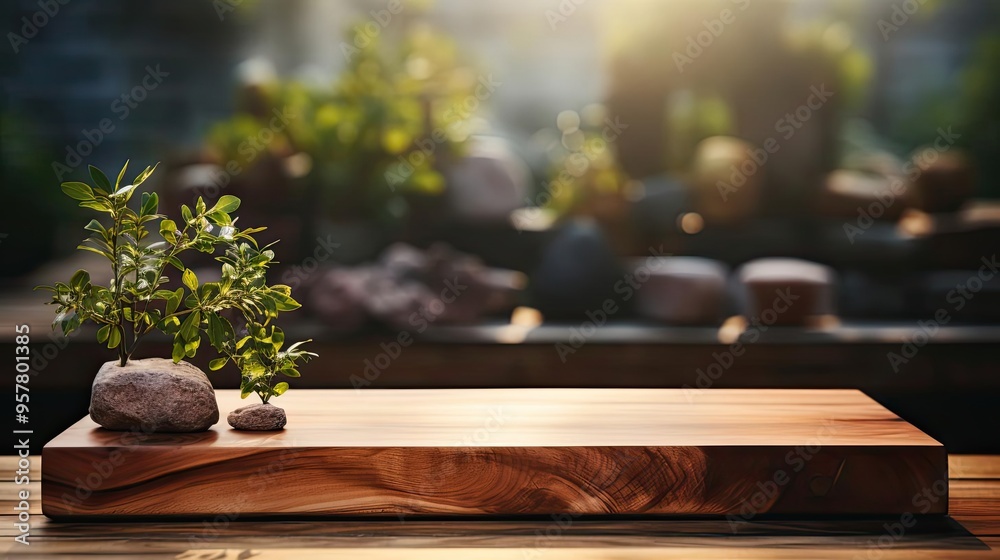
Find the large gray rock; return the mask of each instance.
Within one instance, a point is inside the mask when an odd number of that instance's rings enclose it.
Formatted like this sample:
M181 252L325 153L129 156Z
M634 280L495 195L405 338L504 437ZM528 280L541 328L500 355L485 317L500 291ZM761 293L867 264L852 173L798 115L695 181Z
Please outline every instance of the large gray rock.
M263 404L259 403L236 409L228 415L227 421L233 428L241 430L262 431L280 430L286 425L286 415L283 409L270 404Z
M170 359L151 358L130 361L123 367L117 361L107 362L101 367L93 383L90 408L90 414L93 420L106 429L117 430L139 429L156 432L198 432L207 430L219 420L219 412L214 390L207 376L198 368L186 362L174 364Z

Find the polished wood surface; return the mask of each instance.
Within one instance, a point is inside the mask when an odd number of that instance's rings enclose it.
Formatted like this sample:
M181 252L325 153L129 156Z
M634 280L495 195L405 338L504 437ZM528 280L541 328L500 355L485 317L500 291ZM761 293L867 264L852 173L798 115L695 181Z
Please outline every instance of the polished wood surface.
M494 520L436 520L407 516L365 521L254 521L235 516L219 516L207 521L103 523L64 523L43 517L37 500L38 484L14 485L15 457L0 457L0 534L0 552L3 558L50 559L88 558L201 560L206 559L343 559L526 560L638 560L671 558L726 559L736 558L753 559L983 559L1000 557L1000 456L953 456L948 459L951 478L949 517L923 517L896 537L886 529L903 517L825 519L793 518L772 519L754 518L743 521L661 518L598 519L583 517ZM30 547L14 543L13 495L23 489L31 489ZM36 456L30 460L33 476L45 471Z
M242 517L321 515L360 516L431 515L670 514L751 517L764 514L899 514L913 509L914 496L930 488L937 493L919 513L940 514L947 508L947 465L944 447L856 390L764 390L499 389L493 390L357 390L294 391L280 398L290 417L284 432L240 433L222 424L203 434L151 434L104 431L86 417L45 446L44 512L53 517L211 516L238 512ZM219 391L221 417L242 404L235 391Z

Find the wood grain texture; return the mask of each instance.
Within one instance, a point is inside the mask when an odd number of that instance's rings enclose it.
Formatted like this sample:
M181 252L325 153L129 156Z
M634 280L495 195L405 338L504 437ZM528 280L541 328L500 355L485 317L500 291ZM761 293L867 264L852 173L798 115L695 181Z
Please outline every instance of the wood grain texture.
M983 559L1000 557L1000 503L980 515L954 513L969 510L966 495L982 495L1000 481L1000 457L951 457L951 463L973 463L983 476L962 491L950 491L951 517L924 516L915 526L878 547L878 539L887 534L884 524L899 520L899 516L878 519L844 518L823 520L758 518L731 524L726 520L698 519L550 519L433 521L409 516L369 521L249 521L223 516L209 521L65 523L34 514L31 519L31 546L13 544L14 516L0 514L0 555L4 558L46 559L81 558L200 560L347 558L376 560L432 558L438 560L498 559L523 560L638 560L667 558L824 559ZM0 471L12 471L17 460L11 457L0 457ZM12 495L16 486L11 479L0 481L0 493ZM38 457L32 459L32 469L37 475Z
M204 434L155 434L107 432L85 417L44 448L43 509L51 517L124 516L291 516L500 515L601 514L726 515L747 519L766 514L898 514L911 511L941 515L947 511L947 457L941 445L857 391L763 390L447 390L297 391L281 397L290 419L284 432L243 434L219 425ZM219 391L221 417L242 404L235 391ZM915 499L928 491L934 499L915 511Z
M949 457L949 477L953 479L1000 479L1000 463L995 456L985 455L953 455Z

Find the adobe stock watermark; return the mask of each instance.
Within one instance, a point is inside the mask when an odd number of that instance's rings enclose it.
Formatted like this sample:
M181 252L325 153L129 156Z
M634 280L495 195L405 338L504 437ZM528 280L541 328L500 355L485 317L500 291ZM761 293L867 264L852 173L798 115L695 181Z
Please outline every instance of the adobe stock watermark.
M211 184L197 190L196 195L203 196L210 200L216 198L223 190L227 188L233 179L241 174L274 140L276 136L287 128L290 122L298 117L297 113L285 106L280 109L276 108L272 109L272 115L266 126L261 127L255 134L248 136L237 145L237 156L226 162L216 174L212 177Z
M623 278L614 284L613 291L620 296L606 298L598 309L588 310L584 314L588 318L577 326L570 328L570 334L565 342L558 342L553 346L562 363L566 363L569 356L576 353L590 338L596 334L597 330L605 325L610 317L619 312L621 308L620 303L629 301L642 286L651 278L652 272L660 269L664 265L658 258L669 255L661 247L649 247L649 255L643 265L637 267L633 272L625 274Z
M395 17L403 11L404 7L401 0L388 0L384 8L369 11L370 18L362 24L353 27L354 34L352 42L341 41L340 49L346 61L351 62L352 58L373 44L381 34L384 29L389 26Z
M800 473L811 460L819 454L828 438L832 437L838 430L832 419L825 419L814 436L803 444L795 447L786 453L784 457L784 466L774 470L768 479L756 482L756 488L752 494L741 502L738 513L727 514L726 518L733 533L737 533L741 523L749 521L762 512L777 500L781 492L793 479L793 475ZM834 480L825 481L829 486L826 491L832 488Z
M686 384L682 386L684 394L689 403L693 403L696 396L713 386L718 379L734 365L735 361L745 353L745 345L756 343L767 329L775 323L780 315L788 311L791 307L801 296L792 293L791 288L775 289L775 298L770 307L761 312L760 316L750 318L750 324L737 340L721 353L712 352L713 362L703 369L699 368L696 371L695 385Z
M716 39L720 37L727 27L735 22L739 13L745 11L750 5L750 0L730 0L734 5L739 8L739 12L729 8L722 9L717 18L703 20L702 24L704 29L693 35L686 36L686 47L683 52L673 51L672 58L679 72L683 73L684 67L690 65L708 49L712 46Z
M898 352L889 351L886 356L889 363L895 373L899 372L901 367L905 365L939 332L941 327L949 323L952 318L951 313L962 310L983 288L985 283L991 281L1000 271L1000 263L994 253L988 260L985 256L981 258L982 266L964 282L958 284L946 294L945 301L951 305L951 309L944 307L937 309L931 319L917 321L918 327L912 331L900 348Z
M63 505L69 510L82 507L87 499L96 491L100 489L105 481L109 479L117 467L123 466L130 454L141 448L141 444L154 432L154 426L143 423L132 427L129 431L123 433L118 437L119 449L115 449L108 454L106 459L91 462L92 471L85 476L76 478L73 494L64 492L61 498Z
M892 177L886 190L876 194L877 200L872 202L866 207L857 208L858 216L853 223L845 222L842 227L850 243L854 243L856 238L871 228L875 220L880 217L902 197L906 191L907 183L913 183L922 173L922 167L932 164L944 153L948 151L962 136L952 131L952 127L939 127L935 139L931 145L925 148L908 161L903 164L902 168L904 179L898 176Z
M435 127L430 133L414 142L416 149L411 150L405 157L401 154L397 156L397 161L386 169L384 178L391 191L395 192L397 186L401 185L413 174L417 167L424 164L427 159L431 158L440 145L444 144L478 109L481 103L489 99L504 82L494 80L492 74L479 76L474 91L462 100L451 105L444 113L445 127Z
M911 502L917 512L910 511L902 513L898 520L884 523L883 528L885 532L876 539L868 539L867 544L867 549L864 554L855 554L855 560L877 560L883 557L885 551L892 548L906 535L907 531L915 526L918 520L916 514L922 515L930 512L933 506L948 495L948 480L937 480L930 486L923 489L912 497Z
M911 17L918 12L923 5L926 4L927 0L902 0L904 1L894 3L891 10L891 14L888 19L880 18L877 22L877 26L883 38L884 43L888 41L890 37L909 22Z
M484 447L493 438L493 434L501 430L510 418L502 406L490 407L480 427L464 434L452 443L454 448L469 447ZM441 493L453 483L454 479L449 477L454 471L449 468L443 468L438 463L429 472L425 471L414 477L419 483L419 487L412 492L419 505L419 497L425 495L435 495ZM395 515L402 525L407 522L407 513L400 512ZM450 447L446 445L441 453L451 454ZM455 455L462 457L460 453Z
M328 234L325 238L317 236L315 245L311 255L304 258L300 264L294 265L283 273L281 279L283 284L288 285L293 291L297 288L306 280L319 269L320 265L330 259L342 244L334 240L332 235Z
M72 171L82 164L84 158L90 156L104 141L111 134L116 130L116 124L109 116L100 120L96 128L92 129L85 129L81 131L82 139L75 145L69 145L65 146L66 155L63 162L52 161L52 169L58 180L62 181L64 176ZM123 121L148 97L149 93L157 88L170 73L162 70L158 63L155 67L147 65L145 69L146 73L137 84L110 104L109 110L118 117L117 121Z
M61 7L67 5L70 0L39 0L36 4L39 9L28 16L22 17L21 22L20 34L13 31L8 32L7 37L12 49L15 54L19 53L21 48L38 35L39 32L50 23L50 21L60 13Z
M60 352L68 346L71 337L77 336L81 330L78 329L73 331L67 336L54 329L50 329L48 334L49 342L33 353L31 364L33 375L39 374L52 362L57 358Z
M401 329L393 340L379 343L380 352L370 359L366 358L363 363L364 367L361 375L351 374L350 381L355 390L359 390L370 385L399 358L403 350L414 342L414 336L410 329ZM412 331L418 334L422 333L444 313L448 305L452 304L470 287L462 283L456 278L444 280L439 296L431 300L408 317L408 324L412 327Z
M558 545L558 540L565 532L571 528L574 523L581 515L577 513L561 513L549 515L552 521L543 529L536 529L534 532L535 537L531 548L522 548L521 557L525 560L532 560L542 555L543 549Z
M245 0L213 0L212 4L217 16L221 22L223 22L227 14L234 12L240 7L244 5Z
M731 173L729 182L717 181L716 187L723 201L727 202L731 194L738 192L739 188L745 185L747 180L767 164L771 156L779 152L781 148L781 142L790 140L836 93L827 89L825 84L810 86L808 95L803 104L797 107L794 111L787 113L776 121L774 127L775 131L780 134L781 141L776 137L769 137L763 142L762 147L752 147L747 149L747 157L738 167L734 163L730 169Z
M576 170L586 170L592 162L603 155L619 138L629 127L628 123L623 122L619 116L604 118L604 125L599 136L595 136L585 141L577 149L566 148L572 151L566 158L563 165L555 179L542 183L542 188L532 197L525 197L525 208L530 208L537 212L549 205L554 200L571 191L574 183L574 178L582 173ZM519 234L523 231L525 223L532 218L528 215L518 214L513 221L513 225Z
M189 546L196 546L216 539L225 532L233 521L237 520L250 504L251 497L274 491L276 484L280 482L279 477L300 454L297 450L285 449L278 458L259 468L246 478L241 487L245 490L238 493L227 505L227 512L215 515L212 519L202 521L202 529L200 533L189 535Z
M545 16L551 30L555 31L558 25L565 22L576 13L579 7L586 3L588 0L560 0L555 10L549 9L545 11Z

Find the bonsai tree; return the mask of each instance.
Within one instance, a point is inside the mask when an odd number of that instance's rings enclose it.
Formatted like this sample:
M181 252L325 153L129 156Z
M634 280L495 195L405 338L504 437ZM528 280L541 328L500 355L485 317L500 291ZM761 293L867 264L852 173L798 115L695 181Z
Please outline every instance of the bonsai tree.
M211 344L222 356L211 361L209 366L212 371L223 368L231 359L241 371L241 398L255 392L266 405L271 397L283 394L289 387L287 382L273 382L280 375L299 378L298 361L307 361L316 354L299 349L310 340L297 342L282 350L285 341L284 332L271 322L279 312L298 308L299 304L290 297L290 287L282 285L267 287L265 274L269 264L273 261L274 253L266 247L261 249L250 243L230 244L225 255L217 258L222 262L223 271L220 291L231 294L231 307L241 314L246 326L246 334L237 340L232 324L223 316L210 310L206 312L206 331ZM182 341L175 339L175 353Z
M225 194L210 208L200 196L193 208L181 205L181 224L158 213L158 195L154 192L142 193L137 210L129 205L137 188L154 172L155 165L142 171L130 184L121 185L128 166L126 162L113 185L102 171L90 165L93 186L80 182L63 182L62 190L81 205L103 215L84 226L91 235L77 248L102 255L110 263L110 280L103 286L86 270L78 270L67 283L37 287L50 291L58 312L52 325L67 335L88 321L98 324L97 340L118 351L117 365L125 367L145 336L156 330L172 336L172 362L194 357L204 338L223 356L211 362L211 370L219 369L232 359L241 370L243 398L255 391L264 402L288 389L287 383L272 383L277 374L298 378L298 363L316 355L299 349L306 340L281 351L284 340L283 332L272 324L279 312L295 310L301 305L292 298L289 286L266 284L266 272L275 255L268 247L259 249L253 235L265 228L238 229L231 213L239 208L239 198ZM200 283L194 271L184 266L180 256L189 251L214 253L221 249L221 281ZM226 314L234 314L244 322L247 335L240 338ZM180 273L181 287L168 289L170 268ZM150 242L152 223L158 222L159 241Z

